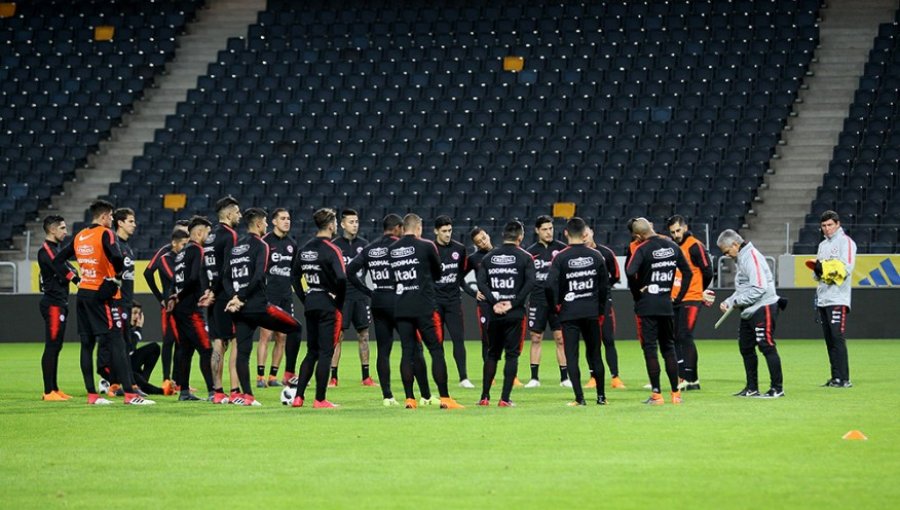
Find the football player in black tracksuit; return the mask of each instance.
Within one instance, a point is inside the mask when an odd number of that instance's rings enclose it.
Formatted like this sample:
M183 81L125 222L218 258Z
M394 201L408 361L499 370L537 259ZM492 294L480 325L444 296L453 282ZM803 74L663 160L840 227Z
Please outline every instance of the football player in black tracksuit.
M359 355L361 364L362 377L361 382L363 386L376 386L377 384L370 376L369 326L371 322L371 304L369 296L352 286L348 286L346 300L342 311L343 321L341 339L335 349L334 357L331 364L332 370L329 386L334 387L338 385L338 366L341 354L341 346L344 336L343 332L353 327L357 331ZM344 209L341 213L340 224L343 234L332 242L341 250L345 267L359 254L368 243L365 239L358 237L359 223L358 211L352 209Z
M585 244L589 247L597 250L603 255L609 279L609 290L601 332L602 343L605 350L605 359L610 371L611 381L611 387L615 389L625 389L624 384L619 377L619 372L617 350L615 344L616 320L612 297L612 289L621 279L619 266L615 254L609 247L595 242L593 232L590 227L586 227ZM593 388L596 384L594 373L594 367L590 366L591 379L587 385L588 388Z
M163 381L162 387L166 395L174 394L173 374L180 373L179 361L180 355L177 350L177 328L174 322L174 318L166 309L166 299L172 292L175 262L174 258L186 245L190 237L187 230L189 220L178 220L172 233L171 242L160 248L147 265L143 274L149 288L161 307L161 327L163 342L161 357L162 361ZM160 273L161 290L155 279L154 273Z
M266 288L268 302L277 306L294 316L294 296L292 288L292 265L299 245L290 234L291 218L289 212L283 208L277 208L272 214L273 230L261 237L269 247L269 258ZM266 349L269 339L273 337L273 331L266 328L261 328L257 350L257 387L276 387L288 383L295 375L297 358L299 353L301 337L301 330L286 333L274 333L275 343L268 379L265 379L265 364L267 356ZM285 364L284 383L279 383L277 376L282 353L286 356Z
M318 209L313 216L317 229L317 236L300 248L299 254L294 260L293 278L294 288L304 305L308 336L308 350L301 364L296 384L291 383L290 390L294 395L291 405L300 408L305 400L305 390L314 374L316 383L314 408L332 408L337 406L326 399L329 371L335 345L339 342L342 325L342 310L346 293L347 279L341 252L331 241L337 227L335 210L330 209Z
M441 275L435 286L436 310L441 323L436 330L443 341L445 325L453 344L453 355L459 374L460 386L466 388L475 388L468 377L467 370L466 355L460 287L463 283L465 275L469 271L466 249L464 245L452 239L452 221L450 217L442 215L435 218L435 243L441 263Z
M142 329L144 322L144 317L141 304L135 301L130 312L130 320L128 350L134 381L143 392L149 395L165 395L163 389L154 385L149 382L150 377L160 357L160 346L154 342L149 342L138 348L138 344L143 341Z
M531 377L525 388L535 388L541 385L538 375L541 357L541 349L544 331L549 323L556 346L556 354L559 365L561 386L571 386L567 370L561 325L555 311L548 307L546 300L545 285L551 261L566 245L554 238L554 230L553 219L546 215L541 215L535 221L535 231L539 240L526 249L533 257L536 271L537 282L529 299L528 312L528 323L531 339L530 359Z
M131 208L119 208L114 211L113 218L113 224L117 237L117 243L124 259L124 268L120 274L121 284L120 288L121 297L115 302L120 311L121 323L121 332L126 345L130 345L132 340L130 316L134 299L135 255L128 242L136 230L135 213ZM97 353L97 371L100 376L113 382L120 382L111 380L110 355L108 348L100 346Z
M413 377L419 379L423 405L430 405L434 403L427 385L426 365L421 350L416 348L421 341L429 351L432 358L432 374L439 391L441 407L451 409L464 407L448 396L447 370L441 338L437 331L440 324L436 309L435 296L435 283L440 277L442 269L436 246L430 241L422 239L422 219L414 214L407 214L403 221L403 236L390 247L389 255L396 288L395 317L402 348L401 376L406 394L406 408L417 408L412 389Z
M637 317L638 335L644 354L652 392L645 404L660 405L665 402L660 392L660 368L657 353L657 344L663 356L672 392L672 403L679 405L682 401L681 393L678 389L678 367L675 349L674 306L680 305L690 285L692 272L678 245L669 239L656 234L651 223L643 218L636 218L630 226L637 243L626 265L626 273L630 289L635 300L635 313ZM682 272L682 291L674 299L671 295L676 268Z
M71 397L59 390L57 379L58 371L58 361L64 338L68 309L69 285L71 281L77 285L80 280L74 267L67 260L63 267L65 272L59 271L53 261L60 250L60 244L67 236L67 227L65 221L61 216L51 215L44 218L43 225L46 239L38 253L39 275L40 289L43 295L40 304L40 311L45 323L45 345L41 361L44 389L42 400L54 401L67 400Z
M524 343L526 327L526 314L525 305L536 280L534 264L531 255L520 247L524 234L524 227L519 221L507 223L504 229L502 246L489 252L482 260L476 277L479 290L491 306L491 315L488 321L488 353L484 362L482 395L479 405L488 406L490 397L489 392L496 373L497 365L504 351L506 355L502 392L498 406L503 407L513 407L510 396L518 367L518 358Z
M227 300L221 281L225 258L237 241L238 236L235 230L241 219L239 202L231 196L226 196L216 202L216 210L219 222L214 226L203 245L203 269L207 287L211 290L215 299L207 311L207 322L213 350L211 364L215 387L224 387L224 355L229 346L233 347L228 359L232 398L236 399L240 397L236 367L236 347L234 325L230 315L224 309Z
M195 401L200 399L190 393L190 363L195 349L199 354L201 372L214 404L227 404L228 400L221 387L215 386L210 364L212 349L201 309L208 306L213 298L211 290L204 288L203 269L203 244L210 230L211 224L205 217L193 217L189 225L190 241L175 257L175 263L173 293L167 304L167 310L173 315L178 332L180 359L179 365L181 370L176 376L176 381L180 387L179 401Z
M485 255L494 249L489 234L481 228L476 226L469 233L475 247L474 252L468 256L469 272L474 273L472 282L463 281L461 286L464 291L476 300L476 316L478 321L482 344L482 361L486 360L488 344L488 320L492 311L492 306L486 301L485 297L478 289L475 277ZM464 279L468 277L468 271Z
M285 333L298 331L301 325L284 309L268 302L266 288L269 257L269 247L261 237L267 230L267 214L263 209L251 208L245 211L244 216L248 230L247 235L241 237L226 258L224 274L222 275L224 292L229 301L224 309L231 314L236 327L237 343L237 362L236 367L243 394L234 404L241 404L246 406L260 405L254 398L251 385L249 364L253 343L253 335L256 328L261 327Z
M569 376L574 391L575 399L569 406L584 406L585 402L580 378L579 355L579 334L584 339L587 358L596 369L597 405L607 404L604 388L604 373L600 349L601 331L609 289L608 276L603 256L597 251L586 246L584 237L586 226L582 218L574 217L567 222L565 233L570 245L553 258L546 284L547 303L549 307L557 311L562 326Z
M394 318L395 297L396 292L388 255L389 247L398 240L402 225L402 220L397 214L388 214L383 221L383 235L365 247L350 263L347 267L348 278L352 285L371 299L372 311L377 347L376 367L383 395L383 405L388 406L399 405L392 393L390 381L390 357L396 325ZM360 273L368 274L375 288L371 290L359 277Z

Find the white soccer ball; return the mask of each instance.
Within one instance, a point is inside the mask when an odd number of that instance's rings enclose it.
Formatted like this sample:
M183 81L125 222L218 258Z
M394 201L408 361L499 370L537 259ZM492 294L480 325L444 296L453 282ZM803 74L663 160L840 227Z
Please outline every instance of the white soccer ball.
M288 386L281 391L280 398L282 404L287 406L291 405L293 401L296 396L297 389Z

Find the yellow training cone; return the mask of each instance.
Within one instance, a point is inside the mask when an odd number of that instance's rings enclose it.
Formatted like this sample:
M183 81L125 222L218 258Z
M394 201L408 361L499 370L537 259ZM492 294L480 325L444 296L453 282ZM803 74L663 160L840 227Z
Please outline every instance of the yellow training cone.
M868 438L861 431L857 430L851 430L844 435L842 439L849 440L867 440Z

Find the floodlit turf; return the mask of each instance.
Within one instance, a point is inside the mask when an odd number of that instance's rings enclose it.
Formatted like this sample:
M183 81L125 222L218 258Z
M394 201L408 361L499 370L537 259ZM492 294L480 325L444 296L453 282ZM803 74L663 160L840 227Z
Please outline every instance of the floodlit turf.
M86 406L77 362L78 344L68 344L62 353L61 387L76 398L71 402L40 402L40 344L0 344L0 505L4 508L287 508L505 508L713 508L895 508L900 498L900 399L895 385L900 341L853 341L849 347L855 387L848 390L819 387L828 377L825 346L819 341L781 341L787 398L771 401L730 397L743 386L742 366L735 342L700 341L702 391L685 393L685 405L643 406L645 372L636 341L619 342L621 371L628 390L609 390L609 407L566 408L572 390L558 387L558 371L550 343L544 343L543 388L514 390L515 409L474 407L480 392L451 386L451 394L469 407L459 410L382 408L379 389L359 387L355 344L345 345L340 387L327 394L343 406L336 410L291 409L279 405L277 388L257 392L265 407L240 408L178 402L162 396L158 406L138 408ZM479 344L468 343L471 377L480 384ZM845 441L840 438L851 429L863 430L869 441ZM520 364L519 376L528 380L527 353ZM767 388L767 373L761 360L761 390ZM447 345L451 381L457 374ZM397 380L394 392L403 397Z

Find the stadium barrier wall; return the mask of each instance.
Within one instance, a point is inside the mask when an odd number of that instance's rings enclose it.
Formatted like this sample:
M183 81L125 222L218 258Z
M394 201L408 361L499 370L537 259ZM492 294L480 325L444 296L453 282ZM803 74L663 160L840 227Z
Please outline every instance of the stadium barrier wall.
M900 296L900 289L896 288L854 288L853 293L853 304L847 327L847 338L899 339L896 317ZM0 332L0 342L42 342L44 335L44 326L39 310L40 294L2 294L0 298L0 306L4 319ZM776 338L822 339L821 326L815 322L814 305L815 289L798 289L779 289L779 294L789 300L788 308L777 318ZM721 314L716 306L700 311L695 333L696 339L737 339L738 320L736 316L728 318L718 331L712 327ZM613 296L617 322L617 339L634 340L636 336L632 297L628 291L615 290ZM136 300L142 304L145 313L144 340L159 341L161 332L159 307L150 295L137 295ZM462 306L464 314L466 339L479 339L474 300L467 295L463 295ZM65 337L67 342L78 342L74 297L71 297ZM731 295L732 289L716 289L718 300ZM356 339L356 334L352 329L347 332L347 339ZM298 301L296 310L303 310Z

